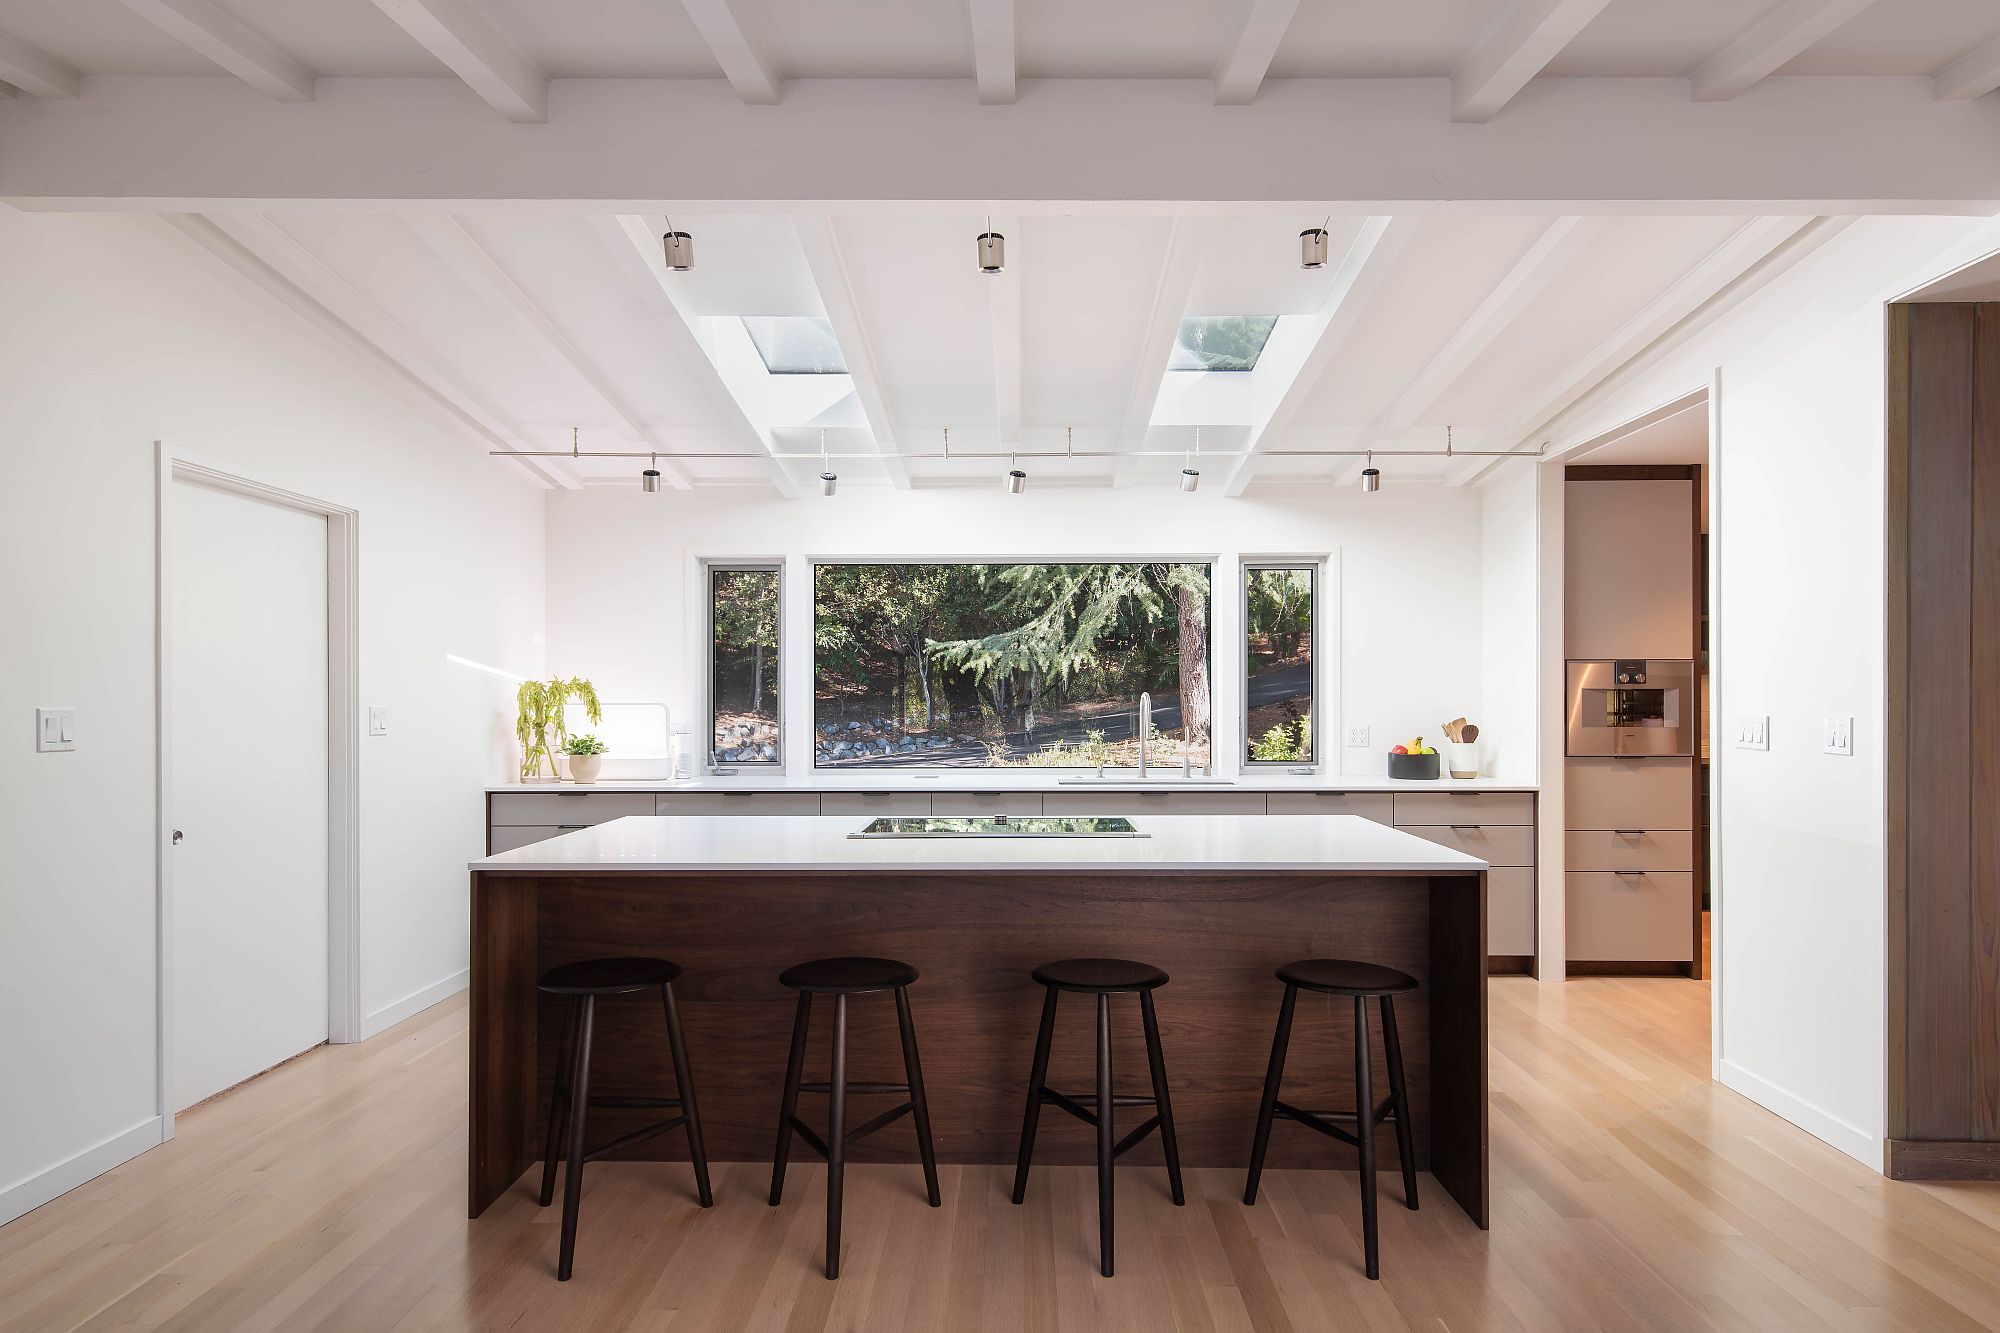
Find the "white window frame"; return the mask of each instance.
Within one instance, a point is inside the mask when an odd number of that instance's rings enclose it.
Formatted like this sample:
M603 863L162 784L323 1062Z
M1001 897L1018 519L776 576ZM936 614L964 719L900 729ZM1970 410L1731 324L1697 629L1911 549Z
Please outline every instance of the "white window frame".
M1295 771L1317 773L1327 768L1328 737L1325 727L1326 710L1321 705L1326 688L1321 629L1330 561L1326 555L1246 556L1240 562L1235 650L1238 682L1238 769L1243 772ZM1308 570L1311 576L1309 632L1308 636L1310 701L1308 717L1312 738L1312 758L1309 762L1257 760L1250 757L1252 741L1249 718L1248 601L1250 580L1258 570Z
M788 770L789 714L792 690L786 666L788 575L785 558L714 558L700 559L701 584L702 666L700 694L703 723L702 770L710 776L728 776L743 772L784 775ZM714 575L720 572L770 572L778 579L777 641L774 646L772 666L779 696L777 710L777 759L719 762L714 737L714 696L716 627L714 621Z

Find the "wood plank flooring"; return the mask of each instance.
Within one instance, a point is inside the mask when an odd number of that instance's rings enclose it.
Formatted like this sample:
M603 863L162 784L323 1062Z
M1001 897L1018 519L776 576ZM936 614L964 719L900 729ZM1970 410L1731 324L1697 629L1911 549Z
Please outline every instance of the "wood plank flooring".
M362 1046L324 1048L184 1115L176 1140L0 1229L0 1329L705 1330L1468 1330L1501 1329L1956 1330L2000 1327L2000 1186L1892 1183L1708 1080L1707 985L1669 978L1593 978L1551 987L1504 977L1492 982L1494 1229L1482 1234L1422 1176L1425 1208L1406 1212L1393 1176L1383 1175L1383 1281L1362 1278L1353 1174L1271 1171L1258 1207L1241 1207L1239 1172L1192 1171L1186 1208L1173 1208L1152 1155L1119 1172L1119 1277L1095 1274L1093 1177L1087 1167L1038 1169L1025 1208L1009 1205L1003 1168L946 1168L942 1210L923 1207L916 1167L850 1167L844 1277L833 1284L819 1276L823 1169L795 1162L781 1210L764 1206L765 1166L721 1165L714 1211L697 1209L685 1165L607 1163L591 1168L574 1282L553 1281L558 1209L540 1210L521 1186L473 1224L464 1215L466 1024L462 1000L439 1006Z

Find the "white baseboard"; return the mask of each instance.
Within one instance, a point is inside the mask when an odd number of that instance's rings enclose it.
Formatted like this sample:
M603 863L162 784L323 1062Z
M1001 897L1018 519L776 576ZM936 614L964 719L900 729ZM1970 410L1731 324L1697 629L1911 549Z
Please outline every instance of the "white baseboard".
M1876 1171L1883 1170L1883 1144L1881 1138L1830 1113L1763 1079L1725 1058L1719 1062L1719 1082L1732 1089Z
M0 1191L0 1226L5 1224L162 1143L163 1119L155 1115Z
M469 984L469 968L458 971L364 1016L360 1038L366 1040L442 1001L466 989Z

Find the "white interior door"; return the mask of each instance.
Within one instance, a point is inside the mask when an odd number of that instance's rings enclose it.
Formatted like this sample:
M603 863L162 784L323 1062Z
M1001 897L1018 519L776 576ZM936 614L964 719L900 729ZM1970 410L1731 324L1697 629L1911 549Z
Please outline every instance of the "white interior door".
M171 489L171 819L183 839L172 849L171 970L174 1110L187 1107L328 1039L328 527L323 516L177 479Z

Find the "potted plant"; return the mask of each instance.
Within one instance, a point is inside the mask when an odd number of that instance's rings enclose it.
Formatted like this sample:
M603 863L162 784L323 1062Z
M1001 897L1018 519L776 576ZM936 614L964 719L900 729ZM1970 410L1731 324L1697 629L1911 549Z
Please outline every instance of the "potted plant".
M601 756L609 748L593 734L565 738L563 748L568 757L569 778L577 784L590 785L596 782L601 766Z
M601 723L601 708L594 686L588 679L578 677L566 679L556 678L546 681L523 681L517 692L517 736L523 748L520 776L523 782L559 780L554 755L565 752L568 738L563 717L565 704L572 700L583 703L592 723ZM547 780L541 774L545 765L548 771Z

